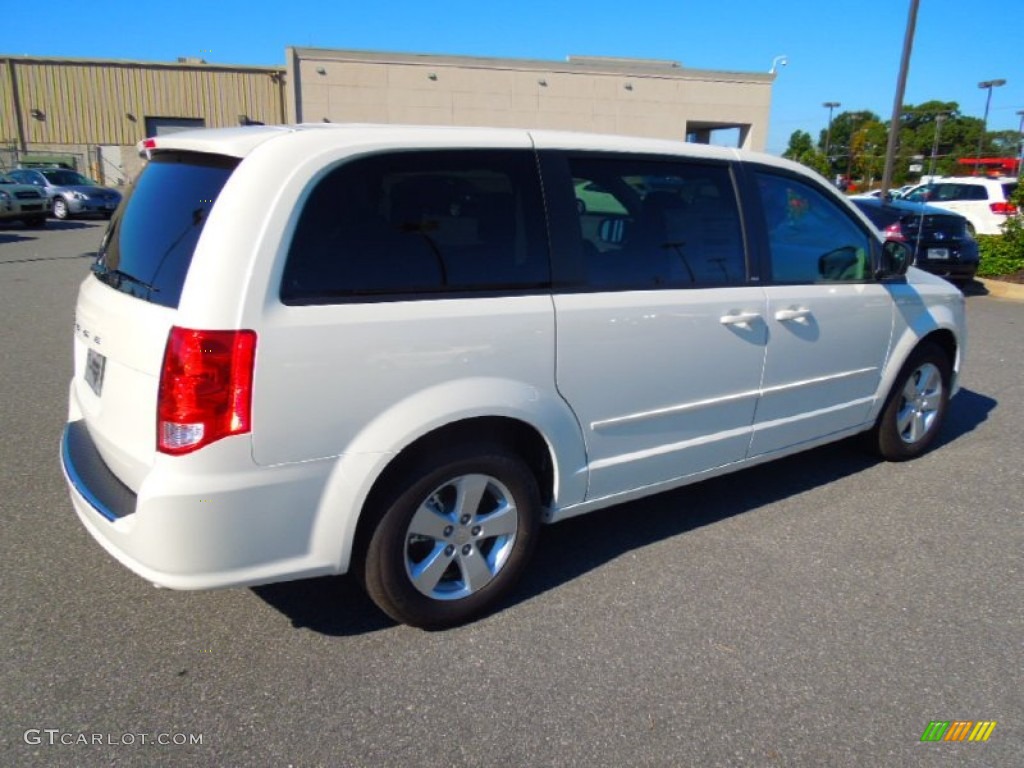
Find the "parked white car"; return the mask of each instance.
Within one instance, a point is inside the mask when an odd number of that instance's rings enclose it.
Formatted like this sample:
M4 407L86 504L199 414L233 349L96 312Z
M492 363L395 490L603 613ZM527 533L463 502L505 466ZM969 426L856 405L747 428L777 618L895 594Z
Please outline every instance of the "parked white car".
M882 241L875 227L824 180L791 161L722 148L663 141L517 130L328 125L238 128L176 133L143 142L150 161L116 213L78 297L68 423L62 441L62 463L75 510L90 533L120 562L157 585L181 589L229 587L353 571L385 613L423 628L456 625L494 608L522 573L542 525L863 433L881 456L898 461L918 456L933 443L958 384L965 341L963 295L946 281L910 267L905 245ZM594 211L575 198L589 184L617 202Z
M1019 213L1011 200L1019 184L1017 178L950 177L940 178L913 188L904 195L903 199L913 202L924 203L956 212L968 219L971 234L999 235L1009 216Z

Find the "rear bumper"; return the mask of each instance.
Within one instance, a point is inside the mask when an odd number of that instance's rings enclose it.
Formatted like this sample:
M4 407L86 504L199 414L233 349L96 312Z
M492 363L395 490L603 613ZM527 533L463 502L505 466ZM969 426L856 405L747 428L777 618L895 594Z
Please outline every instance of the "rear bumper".
M150 472L137 494L123 484L106 466L91 439L84 421L71 421L65 428L61 445L61 462L73 506L87 531L120 563L155 585L182 590L258 584L338 572L338 557L316 552L313 543L319 500L329 467L325 461L271 468L251 466L239 473L191 474L175 471L183 462L170 457ZM249 444L243 438L233 446L208 446L229 453Z
M114 475L103 461L83 421L74 421L66 425L61 445L61 457L66 479L73 490L83 498L93 510L108 521L114 521L134 513L138 497Z
M915 266L930 273L941 277L966 280L973 279L977 271L978 266L978 262L972 262L956 263L936 261L924 261L922 262L916 262Z
M85 200L68 199L67 204L69 212L76 215L90 213L97 214L104 213L102 214L112 213L117 208L117 203L91 199Z

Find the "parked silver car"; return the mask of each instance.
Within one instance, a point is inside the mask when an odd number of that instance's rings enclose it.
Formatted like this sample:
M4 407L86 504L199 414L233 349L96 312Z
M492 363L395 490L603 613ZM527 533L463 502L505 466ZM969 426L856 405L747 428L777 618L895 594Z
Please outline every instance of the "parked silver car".
M118 190L100 186L92 180L75 171L61 168L43 168L39 169L14 169L7 174L22 184L30 184L43 190L50 201L53 214L57 219L65 219L84 214L99 214L109 219L120 203L122 195Z
M49 211L49 202L42 191L30 186L19 183L7 174L0 173L0 223L15 220L21 220L26 227L44 227Z

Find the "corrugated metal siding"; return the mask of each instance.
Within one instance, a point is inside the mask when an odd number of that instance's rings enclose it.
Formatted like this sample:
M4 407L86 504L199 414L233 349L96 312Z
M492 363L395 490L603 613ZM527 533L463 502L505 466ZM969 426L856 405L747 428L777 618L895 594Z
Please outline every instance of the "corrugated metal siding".
M0 59L0 145L16 145L18 138L18 131L14 100L14 94L11 87L11 79L10 66L7 59Z
M28 144L105 144L132 145L145 137L145 117L203 118L208 128L237 125L239 115L270 124L282 121L280 86L270 76L276 69L236 68L195 65L157 65L138 63L46 60L11 57ZM1 140L17 140L18 133L8 60L0 58L0 120ZM31 116L32 109L39 109L45 116L42 120Z

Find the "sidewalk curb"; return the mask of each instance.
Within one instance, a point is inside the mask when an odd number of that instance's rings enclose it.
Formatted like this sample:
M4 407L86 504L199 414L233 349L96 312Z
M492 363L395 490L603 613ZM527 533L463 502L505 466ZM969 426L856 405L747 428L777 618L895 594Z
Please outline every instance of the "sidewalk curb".
M1024 301L1024 284L1013 283L995 280L980 278L974 278L983 285L989 296L1019 301Z

